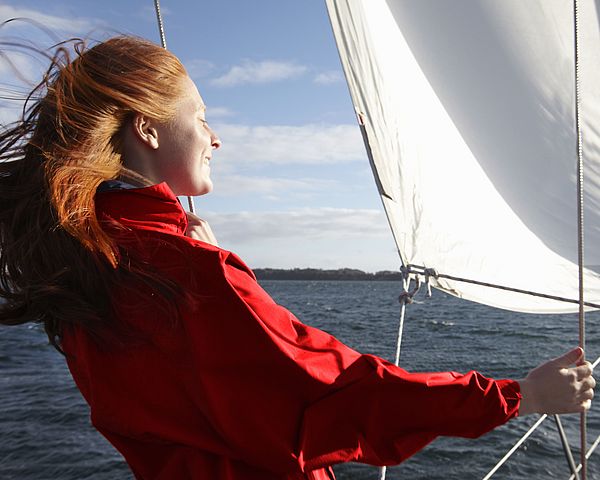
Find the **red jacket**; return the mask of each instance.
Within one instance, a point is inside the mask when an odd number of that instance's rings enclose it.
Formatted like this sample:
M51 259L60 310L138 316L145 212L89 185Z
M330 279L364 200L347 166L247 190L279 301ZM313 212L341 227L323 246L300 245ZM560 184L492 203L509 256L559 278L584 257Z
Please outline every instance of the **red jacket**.
M381 465L398 464L440 435L476 437L516 416L520 397L518 382L507 380L493 381L473 371L465 375L450 372L411 374L375 356L359 354L324 332L301 323L286 309L276 304L257 282L251 270L233 253L184 236L187 224L186 214L166 183L146 188L111 191L97 194L97 212L102 222L113 218L125 227L118 240L164 275L194 294L191 303L182 307L179 322L169 318L138 289L115 293L118 306L118 320L137 330L140 340L118 349L99 346L81 328L64 332L63 345L72 375L91 408L92 424L122 453L138 479L175 480L198 479L215 480L334 479L331 464L352 461Z

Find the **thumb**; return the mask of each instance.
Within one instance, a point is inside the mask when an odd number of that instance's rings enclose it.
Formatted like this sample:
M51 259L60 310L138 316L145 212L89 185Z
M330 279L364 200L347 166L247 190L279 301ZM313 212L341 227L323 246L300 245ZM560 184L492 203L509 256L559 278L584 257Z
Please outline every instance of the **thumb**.
M559 357L556 358L552 361L559 367L568 367L574 364L583 357L584 352L581 347L577 347Z

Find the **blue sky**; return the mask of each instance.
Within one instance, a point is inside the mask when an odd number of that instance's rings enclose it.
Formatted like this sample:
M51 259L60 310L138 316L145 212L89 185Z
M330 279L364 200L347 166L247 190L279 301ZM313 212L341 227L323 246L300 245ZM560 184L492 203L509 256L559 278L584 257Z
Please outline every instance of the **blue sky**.
M329 268L352 267L370 271L398 269L399 262L370 170L343 75L323 0L261 0L257 2L238 0L161 0L168 48L181 58L208 105L207 118L224 143L214 155L211 167L215 188L213 193L196 199L197 213L209 221L222 247L236 252L252 267L312 267ZM103 39L119 33L132 33L160 43L152 0L102 1L0 0L0 18L25 17L38 21L63 38L74 35ZM45 35L24 23L17 23L0 34L30 38L43 47L50 43ZM28 77L35 80L39 70L28 58L16 60ZM0 65L0 88L16 83L5 65ZM5 103L0 106L0 118L4 121L14 118L14 109Z

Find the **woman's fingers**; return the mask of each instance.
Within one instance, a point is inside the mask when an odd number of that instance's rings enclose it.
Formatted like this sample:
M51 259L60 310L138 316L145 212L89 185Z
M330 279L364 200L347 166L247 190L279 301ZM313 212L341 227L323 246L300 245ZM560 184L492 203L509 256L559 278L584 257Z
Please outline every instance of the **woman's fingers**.
M580 408L579 412L589 410L591 407L591 402L594 396L594 389L596 385L596 382L593 376L593 368L590 362L585 362L585 363L575 368L577 379L577 383L576 387L577 391L577 399L579 402Z
M596 386L596 382L593 376L590 375L580 380L582 389L592 389Z
M591 363L586 361L585 363L577 367L576 368L577 376L578 380L581 380L592 375L593 371L593 368Z
M581 412L589 410L591 407L591 402L594 396L594 389L596 385L596 382L593 376L593 368L590 362L585 362L581 365L568 369L568 373L571 377L572 384L572 388L574 395L574 401L577 411Z
M578 398L582 400L591 400L594 396L594 390L596 383L595 379L592 377L588 377L580 382L577 388Z
M189 212L186 212L188 221L188 227L186 231L186 236L218 247L218 243L214 234L213 233L211 228L207 221L204 220Z
M581 401L592 400L594 396L594 392L592 388L581 391L579 394L579 400Z
M555 363L558 367L568 367L575 363L582 358L583 354L583 349L580 347L576 347L571 350L560 356L554 359L549 362Z
M525 414L534 412L551 414L558 413L571 413L584 411L590 408L596 383L592 375L593 371L590 362L584 362L578 366L571 366L581 359L583 352L580 348L576 348L553 360L547 362L532 370L525 379L520 382L522 395L520 414Z

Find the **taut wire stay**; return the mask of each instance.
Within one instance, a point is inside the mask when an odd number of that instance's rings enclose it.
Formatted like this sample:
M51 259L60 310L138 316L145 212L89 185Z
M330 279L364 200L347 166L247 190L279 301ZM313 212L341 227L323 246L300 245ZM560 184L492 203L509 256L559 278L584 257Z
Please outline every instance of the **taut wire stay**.
M584 297L584 214L583 179L584 172L583 165L583 141L582 136L580 107L581 97L579 61L579 4L578 0L573 0L574 26L574 57L575 79L575 122L577 137L577 197L578 227L577 231L578 235L578 272L579 294L579 343L581 348L585 350L585 320ZM585 411L580 414L580 430L581 472L581 479L586 480L587 476L587 460L586 456L587 442L586 413Z
M164 29L164 26L161 13L160 8L159 0L154 0L154 4L156 13L157 20L159 32L161 40L161 44L163 48L167 49L166 40ZM195 213L195 208L192 196L188 196L188 206L190 212Z

